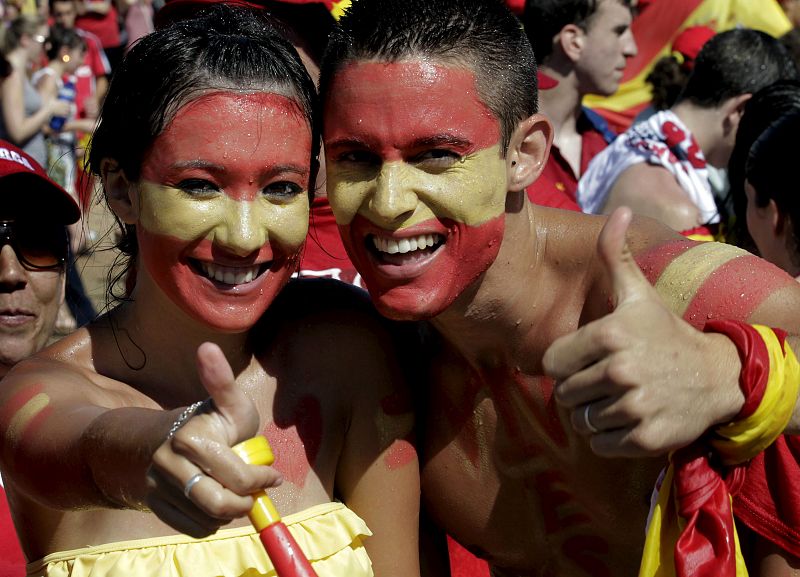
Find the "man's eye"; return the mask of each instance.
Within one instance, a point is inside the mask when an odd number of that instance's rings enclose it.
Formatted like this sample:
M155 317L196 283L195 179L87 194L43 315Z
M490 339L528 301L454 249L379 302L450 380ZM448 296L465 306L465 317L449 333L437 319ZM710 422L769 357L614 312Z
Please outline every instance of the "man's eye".
M348 163L367 164L373 164L378 162L375 155L366 151L356 150L358 151L351 151L339 154L336 159L340 162Z
M264 189L264 193L266 196L270 196L282 198L290 198L304 191L304 188L294 182L284 181L276 182L267 185Z
M200 196L204 196L211 195L219 191L219 188L214 184L206 180L200 179L187 179L180 182L176 186L177 188L191 195Z
M446 167L450 166L461 159L463 156L449 149L432 149L416 155L412 160L414 164L436 167Z

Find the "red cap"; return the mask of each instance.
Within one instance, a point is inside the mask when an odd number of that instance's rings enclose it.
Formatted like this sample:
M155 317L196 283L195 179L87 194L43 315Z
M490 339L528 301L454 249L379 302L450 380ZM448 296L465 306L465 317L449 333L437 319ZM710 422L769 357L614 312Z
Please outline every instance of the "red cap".
M505 0L505 3L509 9L513 12L518 15L522 15L524 12L525 4L525 0Z
M707 26L694 26L685 29L679 33L673 42L672 47L673 52L678 52L687 60L695 60L702 48L716 33L714 29Z
M0 140L0 196L4 196L3 206L18 209L37 211L42 217L49 217L63 224L75 223L80 217L80 208L76 200L60 186L48 177L44 169L29 155L9 142Z
M314 5L321 4L329 11L333 9L333 0L167 0L162 8L157 11L155 17L155 27L160 27L168 23L186 18L196 11L214 4L223 3L233 6L238 6L259 9L266 9L272 4Z

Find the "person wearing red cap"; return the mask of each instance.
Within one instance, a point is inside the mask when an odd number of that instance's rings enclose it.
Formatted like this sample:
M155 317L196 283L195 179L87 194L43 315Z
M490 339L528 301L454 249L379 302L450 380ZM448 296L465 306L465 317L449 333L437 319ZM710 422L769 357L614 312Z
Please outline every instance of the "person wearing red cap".
M706 43L695 61L694 69L677 103L625 132L609 147L597 156L581 179L578 192L579 203L586 212L610 214L617 206L628 206L636 213L660 220L675 230L698 240L712 240L722 220L711 186L707 164L724 169L733 150L739 120L752 93L778 80L797 77L797 67L777 40L765 33L749 29L735 29L716 35Z
M523 17L526 33L532 45L539 70L539 96L541 109L553 124L555 131L551 153L541 177L527 190L531 200L540 205L580 210L575 200L578 181L593 157L607 146L615 136L601 117L582 105L586 94L611 95L617 90L628 59L636 55L637 49L630 28L632 17L630 0L527 0Z
M80 215L77 203L66 191L49 178L43 168L29 155L9 142L0 140L0 379L20 361L42 349L51 337L59 308L64 299L68 237L66 226L76 222ZM9 511L3 484L0 477L0 575L25 575L25 562Z

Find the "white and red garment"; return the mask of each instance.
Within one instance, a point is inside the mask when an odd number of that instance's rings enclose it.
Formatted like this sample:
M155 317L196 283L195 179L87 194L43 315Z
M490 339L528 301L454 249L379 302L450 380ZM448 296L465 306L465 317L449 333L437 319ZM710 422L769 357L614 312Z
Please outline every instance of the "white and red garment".
M585 213L601 214L612 187L623 171L634 165L644 162L663 167L669 171L700 211L702 222L715 225L720 219L709 181L708 170L703 153L690 131L672 111L662 111L635 125L622 134L610 145L595 157L580 180L577 193L578 203Z

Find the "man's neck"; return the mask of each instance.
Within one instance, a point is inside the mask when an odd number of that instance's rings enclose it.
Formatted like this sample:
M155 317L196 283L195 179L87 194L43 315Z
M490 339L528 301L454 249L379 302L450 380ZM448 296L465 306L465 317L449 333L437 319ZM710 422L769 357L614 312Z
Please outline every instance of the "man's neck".
M557 145L561 134L568 136L577 134L577 120L581 112L583 96L577 88L577 81L573 73L564 74L543 64L540 71L558 82L557 86L549 89L539 91L539 97L540 109L550 120L554 127L554 141Z
M482 277L460 295L448 309L431 322L446 341L462 355L470 364L477 366L511 364L513 360L515 344L523 339L530 328L538 324L538 320L547 310L540 302L546 295L536 289L536 279L543 277L545 243L540 240L534 218L534 209L525 197L521 211L507 213L504 239L498 256Z
M695 139L697 143L707 160L713 155L716 142L714 127L714 121L716 117L710 109L700 107L688 101L682 101L671 108L672 112L680 119Z

